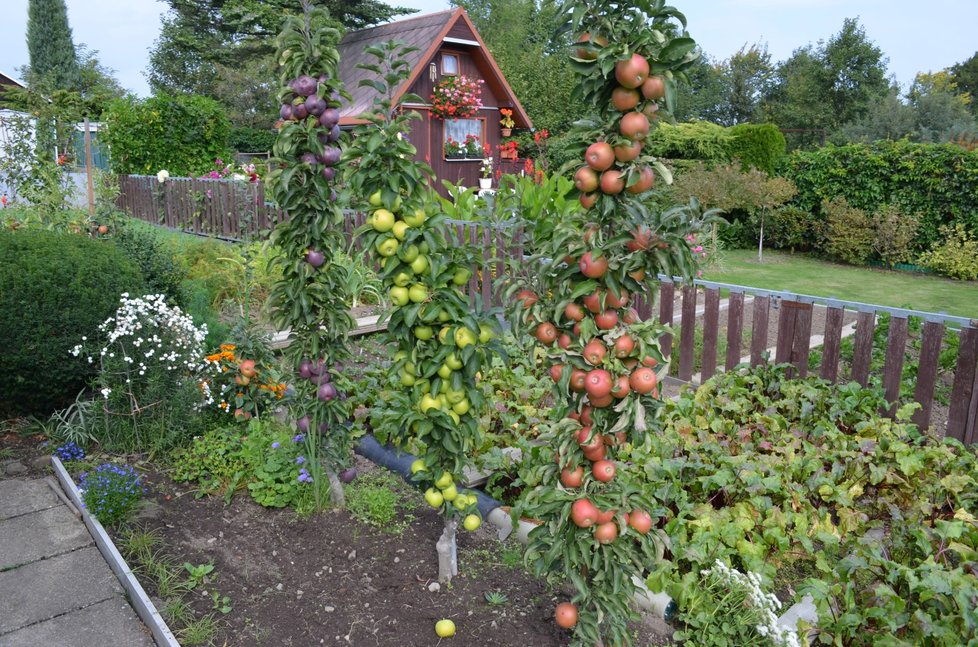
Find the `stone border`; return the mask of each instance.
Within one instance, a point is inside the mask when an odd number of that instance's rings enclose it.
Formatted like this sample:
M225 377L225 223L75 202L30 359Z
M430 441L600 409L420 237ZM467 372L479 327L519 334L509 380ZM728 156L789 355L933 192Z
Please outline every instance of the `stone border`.
M129 600L139 617L150 630L158 647L180 647L179 643L118 550L100 522L89 514L83 504L79 490L57 456L51 456L52 467L62 487L75 507L80 513L83 520L94 539L99 550L127 593Z

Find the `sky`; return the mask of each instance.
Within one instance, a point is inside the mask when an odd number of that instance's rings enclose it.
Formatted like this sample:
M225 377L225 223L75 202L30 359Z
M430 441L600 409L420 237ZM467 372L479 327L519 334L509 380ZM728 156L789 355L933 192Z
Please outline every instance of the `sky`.
M699 42L704 52L715 59L725 59L745 45L766 44L774 62L784 60L797 48L829 38L840 31L845 18L857 16L869 39L877 44L889 59L888 72L906 90L918 72L937 71L970 58L978 48L973 26L978 25L978 3L974 0L931 0L924 5L917 0L672 0L672 4L687 14L690 34ZM148 53L158 35L161 17L168 5L158 0L66 0L75 45L82 43L98 51L101 64L112 69L123 86L141 96L150 94L144 73L148 62ZM0 0L0 18L5 36L0 41L0 71L17 77L17 68L29 62L26 45L27 0ZM449 8L448 0L388 0L389 4L417 8L424 14Z

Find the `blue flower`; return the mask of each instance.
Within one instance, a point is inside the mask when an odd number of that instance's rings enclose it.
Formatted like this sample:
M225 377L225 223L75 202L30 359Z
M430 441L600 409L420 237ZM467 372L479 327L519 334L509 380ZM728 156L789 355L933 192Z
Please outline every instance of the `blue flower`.
M301 434L296 435L292 440L293 443L300 443L304 441L304 434L299 433Z
M296 464L302 465L305 461L305 458L301 455L296 458Z
M280 443L276 441L277 442L273 442L271 446L272 449L277 449L280 447Z

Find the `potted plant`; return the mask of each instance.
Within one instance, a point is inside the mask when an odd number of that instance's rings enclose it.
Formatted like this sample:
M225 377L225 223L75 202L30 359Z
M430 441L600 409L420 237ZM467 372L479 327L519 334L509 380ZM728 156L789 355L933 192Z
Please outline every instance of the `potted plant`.
M481 167L480 189L490 189L492 186L493 158L490 156L483 159Z
M518 153L518 143L515 139L504 142L500 146L500 155L502 159L506 159L513 160L517 159Z
M481 96L481 85L483 80L473 80L463 75L444 77L435 87L431 99L431 113L433 117L443 119L465 119L475 117L482 107Z
M505 108L501 108L499 113L503 116L500 121L501 127L501 135L504 137L509 137L512 133L512 129L515 124L514 120L512 119L513 111L512 109Z
M464 145L460 142L458 142L451 138L449 138L444 145L444 155L446 159L459 159L464 158L465 154Z
M482 159L482 147L479 137L473 134L468 134L462 147L463 149L464 157L468 159Z

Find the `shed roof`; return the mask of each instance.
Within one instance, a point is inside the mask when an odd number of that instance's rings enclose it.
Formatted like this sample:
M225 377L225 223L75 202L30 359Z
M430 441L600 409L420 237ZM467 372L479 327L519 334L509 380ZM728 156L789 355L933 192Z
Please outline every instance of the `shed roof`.
M497 84L514 107L514 118L518 124L532 127L531 121L463 8L458 8L407 19L347 33L338 45L340 57L339 73L346 90L352 95L352 100L340 108L342 125L361 123L357 116L371 109L378 91L369 86L360 86L360 80L375 78L373 72L357 68L357 64L367 61L363 51L365 47L392 40L419 48L406 57L411 72L409 77L396 92L394 99L395 104L406 93L436 54L456 22L465 21L479 45L473 52L473 56L483 59L496 77Z

